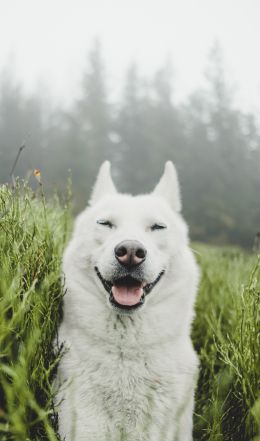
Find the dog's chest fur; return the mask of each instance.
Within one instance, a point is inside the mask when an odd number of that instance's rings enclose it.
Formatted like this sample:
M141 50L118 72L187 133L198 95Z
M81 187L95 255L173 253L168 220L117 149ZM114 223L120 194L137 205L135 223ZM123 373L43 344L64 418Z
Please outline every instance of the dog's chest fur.
M101 425L103 420L111 424L111 430L123 428L130 431L139 427L141 431L146 426L151 428L151 424L167 426L167 420L175 417L189 394L190 389L194 381L194 374L196 367L196 359L190 355L193 353L188 341L177 338L164 330L172 328L159 317L146 317L144 321L113 314L102 324L98 319L96 325L99 329L103 327L102 338L95 336L95 322L89 324L88 332L80 335L77 330L75 334L70 330L70 356L63 360L64 373L69 377L74 377L76 394L73 399L84 412L87 408L88 419L99 418Z

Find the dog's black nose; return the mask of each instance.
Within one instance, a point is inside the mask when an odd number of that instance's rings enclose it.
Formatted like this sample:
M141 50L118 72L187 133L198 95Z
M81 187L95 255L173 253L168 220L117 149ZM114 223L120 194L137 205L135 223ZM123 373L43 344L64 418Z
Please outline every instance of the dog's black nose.
M114 252L117 259L120 263L121 264L125 266L132 267L139 265L145 260L147 252L143 245L139 242L134 240L127 240L119 243L115 248Z

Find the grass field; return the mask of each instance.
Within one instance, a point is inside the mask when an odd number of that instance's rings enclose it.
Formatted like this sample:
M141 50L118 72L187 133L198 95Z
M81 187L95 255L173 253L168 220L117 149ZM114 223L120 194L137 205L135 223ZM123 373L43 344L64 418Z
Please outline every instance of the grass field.
M18 184L14 191L5 186L0 187L0 441L56 440L57 419L53 407L52 381L63 348L57 348L54 354L52 343L55 339L60 318L63 289L60 279L60 268L61 256L70 228L70 215L66 203L63 208L55 197L51 203L46 204L40 184L36 195L26 185L21 188ZM260 402L259 387L260 357L259 353L260 341L259 337L260 285L259 280L260 262L256 254L243 252L239 249L215 247L193 244L203 274L196 308L197 313L193 328L193 341L202 362L196 398L194 440L227 441L260 441Z

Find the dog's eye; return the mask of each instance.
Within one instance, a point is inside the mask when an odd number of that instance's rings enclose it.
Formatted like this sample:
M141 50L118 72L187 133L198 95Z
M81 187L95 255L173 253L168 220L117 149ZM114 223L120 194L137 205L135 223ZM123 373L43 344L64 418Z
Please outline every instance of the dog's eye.
M151 228L151 231L166 229L167 228L166 225L162 224L158 224L157 223L153 224L150 228Z
M107 220L99 219L101 220L97 220L97 223L100 225L107 226L108 228L112 228L113 226L112 222L111 222Z

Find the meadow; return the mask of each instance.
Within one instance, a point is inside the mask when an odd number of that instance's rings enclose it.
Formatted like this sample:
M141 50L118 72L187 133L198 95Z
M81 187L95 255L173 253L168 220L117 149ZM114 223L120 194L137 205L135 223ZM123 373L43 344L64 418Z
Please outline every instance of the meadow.
M70 191L62 204L56 197L47 203L40 180L37 191L32 191L27 184L16 183L15 187L0 186L0 441L30 441L42 440L57 441L57 416L54 409L52 383L63 348L61 342L57 342L57 328L62 316L62 303L64 289L60 275L61 255L71 230ZM196 399L194 422L194 441L260 441L260 391L259 387L260 359L260 316L260 259L255 252L249 252L233 247L217 247L199 244L192 244L201 269L201 284L196 306L196 317L193 325L192 336L201 364Z

